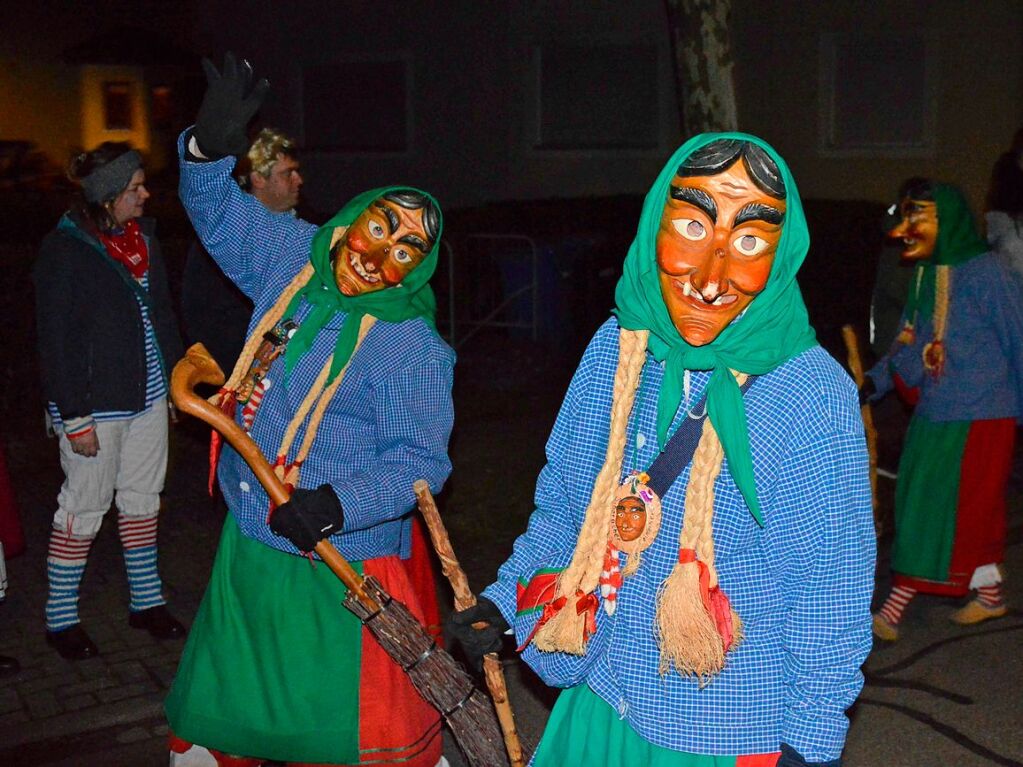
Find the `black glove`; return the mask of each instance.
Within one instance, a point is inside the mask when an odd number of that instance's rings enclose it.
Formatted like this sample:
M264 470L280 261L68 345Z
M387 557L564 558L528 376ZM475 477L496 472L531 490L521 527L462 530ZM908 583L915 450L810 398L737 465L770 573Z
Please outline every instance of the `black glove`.
M209 59L203 58L202 64L207 76L208 86L198 113L192 135L196 140L199 150L211 161L230 155L240 155L247 152L249 145L245 127L261 106L270 85L264 77L250 88L253 72L250 64L245 60L238 66L232 53L226 53L224 61L223 73L219 73Z
M509 625L493 602L485 597L479 597L477 604L472 607L451 614L446 623L447 632L461 644L467 658L478 671L482 666L482 659L485 654L498 651L502 643L502 635L509 629ZM474 628L472 624L485 621L488 625L482 628Z
M863 384L858 391L859 405L864 406L869 402L871 398L875 396L877 392L876 386L872 378L867 376Z
M808 762L796 751L791 747L783 743L781 746L781 756L775 767L841 767L841 759L825 762L816 762L812 763Z
M340 502L330 485L324 484L313 490L305 489L296 489L292 494L291 499L274 510L270 517L269 528L277 535L287 538L302 552L312 551L318 542L341 529L343 525L343 510Z

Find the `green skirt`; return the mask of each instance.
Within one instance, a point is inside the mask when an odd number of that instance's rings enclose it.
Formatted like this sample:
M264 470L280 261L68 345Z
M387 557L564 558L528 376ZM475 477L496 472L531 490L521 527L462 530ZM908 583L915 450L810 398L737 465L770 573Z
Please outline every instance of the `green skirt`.
M908 428L899 465L895 502L895 535L892 546L891 567L897 573L933 581L947 581L955 536L962 457L972 422L966 421L934 422L915 414Z
M244 536L228 513L207 591L192 627L164 710L173 733L192 743L236 755L283 761L341 764L359 763L359 728L358 713L361 648L361 623L341 605L347 590L325 564L280 552ZM351 563L361 573L362 563Z
M568 765L584 765L588 767L738 767L748 758L740 756L700 755L671 750L648 742L633 730L629 724L619 718L615 710L584 683L560 692L532 761L533 767L564 767ZM763 760L748 763L764 764ZM774 763L768 756L767 762Z

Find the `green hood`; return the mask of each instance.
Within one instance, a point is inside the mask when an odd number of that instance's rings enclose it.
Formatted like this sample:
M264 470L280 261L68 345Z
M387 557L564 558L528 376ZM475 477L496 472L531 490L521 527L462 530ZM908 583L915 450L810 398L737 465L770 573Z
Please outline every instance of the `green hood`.
M636 236L625 259L623 275L617 286L615 314L622 328L650 330L649 350L656 360L667 363L658 403L657 423L659 444L663 446L682 399L684 370L709 370L713 372L707 389L709 416L722 442L730 472L756 521L763 523L756 494L743 399L730 369L750 374L765 374L817 343L795 276L809 248L809 234L796 184L787 165L771 147L757 137L741 133L700 134L685 143L669 159L645 199ZM654 245L670 185L683 161L699 148L723 138L752 142L765 150L777 164L786 190L786 211L782 233L766 287L740 316L709 344L699 347L690 346L679 334L662 299Z
M312 240L310 259L315 271L309 282L292 300L285 312L284 317L293 316L303 298L313 305L312 310L289 343L286 352L286 374L290 374L298 360L308 351L320 330L330 322L337 312L345 312L346 316L339 333L328 381L333 381L350 357L355 347L362 318L366 313L386 322L396 323L421 316L431 326L435 324L436 302L429 281L436 269L442 231L442 218L432 247L426 258L407 275L400 285L353 297L342 295L335 281L330 254L331 238L336 227L351 225L372 201L390 192L408 189L424 195L440 209L433 196L408 186L391 186L366 191L353 198L319 229Z
M933 255L928 259L918 262L909 290L905 314L915 325L917 321L930 319L933 313L935 298L935 265L956 266L988 251L988 247L977 231L973 215L965 198L958 188L944 184L937 183L932 186L933 198L937 207L938 234Z

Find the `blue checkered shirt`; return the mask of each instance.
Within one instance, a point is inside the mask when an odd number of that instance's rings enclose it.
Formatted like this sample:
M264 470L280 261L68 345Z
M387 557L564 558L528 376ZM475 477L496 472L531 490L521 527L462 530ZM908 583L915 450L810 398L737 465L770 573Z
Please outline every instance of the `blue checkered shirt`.
M715 486L714 541L720 583L743 622L745 637L718 677L705 687L673 671L662 677L654 629L656 592L677 561L688 466L663 497L663 522L637 573L624 581L613 618L598 609L598 627L584 656L541 652L530 644L522 657L551 686L566 687L586 682L644 738L663 747L696 754L733 755L773 752L786 742L813 763L839 757L849 723L844 713L862 689L861 665L871 646L870 611L875 555L867 456L855 390L847 375L825 351L816 346L755 380L745 395L756 486L766 522L762 529L753 520L725 466ZM548 462L538 478L535 511L495 582L483 593L498 605L522 643L539 618L538 610L516 617L516 583L543 568L564 568L569 563L595 477L603 461L608 438L613 379L618 357L618 325L612 318L597 332L577 369L547 445ZM648 356L629 429L624 472L647 469L656 455L656 404L664 367ZM699 402L710 374L693 372L691 403ZM684 402L675 421L687 416Z
M344 528L329 539L347 559L358 560L397 554L407 558L410 546L409 513L415 504L413 482L424 478L437 493L452 470L446 449L453 422L451 391L455 354L422 319L397 323L377 322L365 338L320 423L315 442L301 470L300 487L313 488L328 482L336 492L344 511ZM294 276L307 264L315 226L287 214L271 212L231 181L234 157L199 164L181 160L180 197L203 244L224 271L256 303L251 328L271 307ZM286 381L283 355L274 361L266 377L270 382L249 433L272 462L287 427L334 348L344 315L341 311L319 334ZM250 469L235 451L226 445L219 466L220 488L243 533L279 550L297 554L293 544L271 532L266 522L270 500ZM303 301L294 318L300 323L308 315L310 306ZM293 452L297 450L306 432L304 423L295 438Z

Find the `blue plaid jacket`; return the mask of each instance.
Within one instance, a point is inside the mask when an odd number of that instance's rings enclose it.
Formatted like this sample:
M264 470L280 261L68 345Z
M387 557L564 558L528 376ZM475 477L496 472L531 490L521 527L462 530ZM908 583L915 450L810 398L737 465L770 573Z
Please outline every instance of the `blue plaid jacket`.
M447 446L453 422L452 387L454 354L427 323L420 319L397 323L378 322L367 335L321 421L313 447L301 471L300 487L313 488L329 482L345 510L343 530L329 539L347 559L358 560L397 554L407 558L410 544L409 513L414 505L413 481L424 478L437 493L451 472ZM207 163L181 162L180 197L201 240L223 270L256 304L251 327L272 306L291 279L307 264L315 226L286 214L273 213L231 181L234 157ZM345 313L341 313L319 333L313 345L285 381L283 356L275 360L267 376L270 383L249 433L272 462L287 427L333 349ZM272 533L266 522L270 500L252 472L236 452L226 445L219 466L220 488L243 533L281 551L298 553L289 541ZM304 301L294 317L300 322L311 309ZM305 433L304 424L296 436L293 450L297 450ZM232 361L219 361L229 374ZM183 154L183 140L179 138L179 153Z
M917 321L914 343L905 345L895 340L888 352L868 373L877 387L875 401L894 387L893 374L898 373L908 386L920 386L920 400L914 412L930 421L970 421L1014 417L1023 424L1023 294L1017 279L995 253L986 253L951 269L947 330L944 339L946 356L943 375L934 378L923 366L923 348L934 340L933 317ZM903 322L911 319L903 312Z
M848 724L845 713L862 688L861 666L871 646L870 611L875 555L867 456L855 390L848 376L824 350L816 346L754 381L744 397L758 494L765 517L763 529L753 520L725 466L715 486L714 540L720 584L744 623L745 639L729 656L724 671L705 687L672 671L662 677L654 629L656 592L676 561L689 466L664 496L662 526L636 574L624 581L613 618L598 609L598 627L585 656L540 652L530 644L522 656L549 685L563 688L585 682L643 737L659 746L696 754L733 755L773 752L786 742L813 763L840 756ZM484 592L501 610L522 643L540 617L538 611L516 615L516 583L545 568L565 568L570 560L595 477L603 461L608 435L613 378L618 356L618 324L612 318L595 334L574 376L547 445L548 462L537 481L536 509L495 582ZM647 469L656 455L656 403L664 368L648 356L629 429L624 472ZM710 374L692 373L692 404L698 403ZM684 402L675 422L686 416Z

